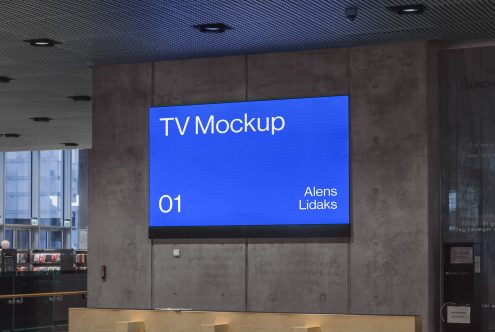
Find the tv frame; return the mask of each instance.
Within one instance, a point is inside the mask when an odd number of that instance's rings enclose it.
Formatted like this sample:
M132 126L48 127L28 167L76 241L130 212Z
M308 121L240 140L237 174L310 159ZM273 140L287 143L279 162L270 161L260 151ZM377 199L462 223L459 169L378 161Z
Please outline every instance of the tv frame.
M222 238L334 238L350 238L352 226L352 194L351 141L351 97L349 93L344 95L331 95L304 97L282 98L241 101L218 102L190 104L166 105L153 105L148 108L148 117L150 108L177 106L210 105L236 103L246 103L264 101L270 101L313 98L338 97L348 97L348 127L349 185L349 223L345 224L301 224L279 225L237 225L231 226L227 225L217 226L149 226L150 214L148 210L148 233L150 239L179 239ZM149 117L147 121L148 129L147 137L148 149L148 171L150 167L149 146ZM150 182L148 178L148 201L149 199Z

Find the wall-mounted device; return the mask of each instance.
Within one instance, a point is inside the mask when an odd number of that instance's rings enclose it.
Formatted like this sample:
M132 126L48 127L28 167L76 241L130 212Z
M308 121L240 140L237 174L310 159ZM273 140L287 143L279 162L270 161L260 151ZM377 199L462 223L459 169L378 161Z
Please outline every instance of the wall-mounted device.
M326 97L161 107L152 107L149 112L149 217L150 237L255 237L350 236L349 141L349 96Z
M100 273L102 281L106 281L107 275L107 269L106 265L102 265L100 268Z
M443 325L443 330L447 332L464 332L479 331L480 320L479 319L480 305L476 299L475 292L476 279L480 272L480 250L479 246L473 243L461 242L463 243L448 243L444 244L444 264L443 269L444 275L443 282L444 286L443 295L443 304L441 310Z

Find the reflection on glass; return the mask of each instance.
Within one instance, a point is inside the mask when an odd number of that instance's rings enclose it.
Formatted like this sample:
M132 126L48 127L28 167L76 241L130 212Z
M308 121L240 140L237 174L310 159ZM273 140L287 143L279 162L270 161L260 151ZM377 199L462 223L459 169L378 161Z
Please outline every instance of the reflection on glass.
M5 157L5 224L31 224L31 219L31 152L6 152Z
M30 230L17 230L16 233L16 249L30 249Z
M44 226L62 226L63 202L62 198L63 190L63 151L59 150L52 151L40 151L40 224Z
M73 249L78 247L78 240L79 236L78 232L79 226L79 205L80 200L79 193L79 150L72 150L71 153L71 224L72 228L71 233L72 245Z
M39 249L47 249L48 241L48 231L43 229L41 229L39 233Z
M8 240L10 243L12 249L14 246L14 233L12 229L6 229L5 232L5 240Z
M3 211L0 211L1 222L3 221L4 226L0 225L0 240L6 239L10 241L12 246L18 249L35 246L39 249L63 248L64 245L76 249L80 247L79 238L86 239L87 229L80 233L79 227L85 220L80 218L80 192L79 183L80 179L87 180L85 173L80 172L80 162L85 156L80 157L79 150L56 150L35 152L28 151L16 152L0 152L0 156L3 163L3 174L0 174L0 188L3 192Z
M61 249L63 245L62 240L62 231L58 231L51 231L50 234L50 244L49 249Z

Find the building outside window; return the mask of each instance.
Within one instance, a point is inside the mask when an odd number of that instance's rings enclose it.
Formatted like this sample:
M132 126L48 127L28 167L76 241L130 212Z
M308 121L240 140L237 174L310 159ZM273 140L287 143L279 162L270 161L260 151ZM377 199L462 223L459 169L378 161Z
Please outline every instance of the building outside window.
M5 224L31 224L31 214L32 172L31 152L7 152L5 155L5 169L4 184L5 210L4 214L5 218Z
M50 237L49 248L52 249L62 249L63 247L63 238L62 231L60 230L51 230L50 233Z
M48 230L46 229L41 229L39 233L39 249L48 249Z
M16 236L15 242L17 250L18 249L31 249L31 230L27 229L20 229L15 232Z
M6 228L5 233L4 239L9 241L12 245L14 242L14 233L13 229L7 229Z
M79 234L79 207L80 203L79 186L79 153L72 153L71 156L71 200L70 204L72 233L71 234L72 243L72 247L78 246Z
M79 248L80 202L79 150L51 150L47 151L0 152L0 240L6 239L10 241L14 249L48 249ZM82 233L86 235L86 230Z
M63 151L57 150L52 151L40 151L40 158L40 226L62 226L63 212Z

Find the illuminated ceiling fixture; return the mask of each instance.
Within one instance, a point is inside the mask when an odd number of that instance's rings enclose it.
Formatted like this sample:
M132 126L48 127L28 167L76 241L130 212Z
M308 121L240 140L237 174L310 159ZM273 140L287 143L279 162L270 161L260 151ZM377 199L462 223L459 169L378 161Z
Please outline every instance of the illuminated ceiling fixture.
M424 13L426 10L428 8L421 4L414 4L410 5L408 5L394 6L388 7L386 8L400 15L416 15Z
M54 40L46 38L42 38L40 39L33 39L23 40L28 43L32 46L39 47L52 47L56 45L61 43Z
M223 23L210 23L206 24L201 24L193 26L195 28L204 33L223 33L232 28Z

